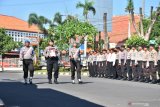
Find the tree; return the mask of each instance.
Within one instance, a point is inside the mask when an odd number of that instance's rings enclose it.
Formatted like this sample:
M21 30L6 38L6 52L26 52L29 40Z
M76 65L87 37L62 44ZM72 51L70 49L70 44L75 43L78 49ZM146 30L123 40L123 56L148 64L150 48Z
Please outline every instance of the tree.
M11 50L16 48L17 46L18 48L18 43L13 41L13 39L9 36L6 34L4 29L0 28L0 54L2 58L2 72L3 70L3 57L4 53L11 51Z
M43 16L39 16L35 13L33 13L29 14L28 22L30 27L33 23L34 24L37 25L40 30L44 32L43 33L47 34L47 31L45 27L46 24L51 24L51 21Z
M54 31L54 40L55 40L56 44L60 49L61 50L67 50L69 46L71 38L75 40L78 37L82 38L81 39L81 40L80 44L84 42L84 39L85 35L88 35L88 39L90 43L91 41L93 44L93 38L96 34L97 33L97 29L92 25L87 22L82 22L75 18L71 18L69 19L62 24L57 26L56 28L55 26L54 30L50 30L50 31ZM53 28L49 28L52 29L53 29ZM49 33L52 33L53 34L52 32Z
M62 22L62 15L58 12L56 13L55 13L54 17L53 22L56 22L58 24L62 24L63 20Z
M133 0L128 0L127 7L126 6L125 11L129 13L131 21L135 30L136 30L136 32L140 37L141 35L138 28L137 28L134 15L134 5Z
M93 14L94 16L96 13L96 9L93 7L94 3L93 1L85 0L85 3L84 4L80 2L77 3L76 8L82 8L83 10L83 15L87 21L88 18L88 13L91 11Z
M145 38L140 37L137 35L132 35L132 37L131 38L127 40L125 44L128 46L132 46L130 47L134 46L138 47L139 46L149 46L149 42L145 40L143 39Z

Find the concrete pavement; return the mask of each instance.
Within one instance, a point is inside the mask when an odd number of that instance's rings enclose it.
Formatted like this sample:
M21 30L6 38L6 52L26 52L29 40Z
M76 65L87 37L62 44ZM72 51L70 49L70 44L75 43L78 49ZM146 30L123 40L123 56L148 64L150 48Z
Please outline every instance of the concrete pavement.
M71 84L70 77L68 76L60 76L59 80L60 84L56 85L55 84L51 84L51 85L47 83L47 80L45 75L35 75L33 82L36 84L32 85L23 85L22 82L23 81L22 77L22 73L0 73L0 98L2 98L5 104L9 106L32 107L103 107L101 106L108 107L160 107L160 85L148 84L135 82L123 81L113 80L101 78L95 78L83 77L84 84L81 85L77 84Z

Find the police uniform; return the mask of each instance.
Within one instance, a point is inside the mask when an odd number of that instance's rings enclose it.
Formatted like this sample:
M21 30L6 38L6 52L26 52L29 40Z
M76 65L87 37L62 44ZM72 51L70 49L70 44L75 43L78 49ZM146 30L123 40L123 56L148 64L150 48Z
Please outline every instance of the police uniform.
M97 61L96 59L97 63L97 74L99 78L101 75L102 65L102 61L101 54L98 54L97 57Z
M127 51L127 57L126 64L126 68L128 75L128 80L131 81L132 80L132 76L131 63L131 51Z
M121 51L119 50L116 54L116 61L115 65L118 78L117 77L118 80L122 79L122 75L120 63L119 58L120 60Z
M143 56L144 52L145 51L141 50L137 52L137 64L138 62L137 66L138 78L138 80L142 81L144 78L142 66L143 60Z
M54 83L58 84L57 80L58 78L59 69L58 62L59 59L58 56L59 53L57 47L53 46L49 46L47 47L46 47L44 51L44 55L47 61L47 66L48 78L50 85L52 82L52 74L54 68Z
M152 78L152 82L150 83L156 83L157 79L156 71L158 70L156 69L157 63L157 55L158 55L156 50L152 49L154 50L150 50L149 53L149 58L148 56L149 60L149 66L150 74Z
M103 64L102 69L102 77L105 77L105 73L107 68L107 63L106 54L103 54L102 57L102 66Z
M93 77L96 77L97 75L97 55L95 54L94 53L92 57L93 61L92 59L93 67L92 71L93 73Z
M88 57L88 64L89 76L92 77L93 76L92 73L92 57L91 53Z
M160 82L160 50L159 48L158 55L158 63L157 61L158 66L158 70L159 80L159 84Z
M75 78L75 71L77 71L77 77L78 81L81 81L81 63L80 50L77 48L71 48L69 55L70 54L69 56L72 58L70 58L71 70L71 79L74 80Z
M33 63L34 51L33 47L29 47L31 46L27 47L25 46L21 48L20 53L20 60L24 61L23 62L23 69L24 73L23 78L24 76L25 83L27 83L28 73L29 70L30 72L30 76L29 81L31 85L32 83L32 79L34 75L34 68Z
M114 68L116 59L116 55L113 51L113 53L109 53L108 56L107 60L108 64L107 62L108 70L108 74L109 78L112 78L112 76L115 80L116 76L116 73Z
M121 51L119 62L121 66L121 70L123 79L126 80L127 78L127 73L125 69L126 69L126 62L127 54L126 50L122 50L124 51Z
M148 50L147 50L143 52L143 61L142 65L144 77L144 80L142 80L143 83L143 81L148 83L150 80L150 76L148 68L149 64L148 62L149 52Z
M137 61L137 50L131 50L131 63L133 76L134 80L133 78L134 81L138 81L138 73L136 69Z

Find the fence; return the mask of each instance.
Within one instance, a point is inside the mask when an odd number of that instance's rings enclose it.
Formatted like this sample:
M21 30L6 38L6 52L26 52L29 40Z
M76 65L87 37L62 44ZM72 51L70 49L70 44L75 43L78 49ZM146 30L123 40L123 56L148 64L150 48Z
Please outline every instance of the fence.
M5 68L10 67L21 67L22 66L22 62L18 59L20 58L4 58L3 61L3 67L7 67ZM2 68L2 59L0 59L0 65Z

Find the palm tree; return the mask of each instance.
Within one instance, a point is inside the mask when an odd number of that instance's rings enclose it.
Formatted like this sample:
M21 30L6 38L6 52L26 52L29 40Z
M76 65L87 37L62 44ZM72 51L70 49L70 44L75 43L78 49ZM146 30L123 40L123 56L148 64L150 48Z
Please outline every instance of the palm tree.
M33 23L34 24L37 25L40 30L43 31L46 35L47 33L47 31L45 27L44 26L44 25L52 23L51 22L51 21L43 16L39 16L35 13L33 13L29 14L28 22L30 27Z
M136 25L135 19L134 16L134 5L133 0L128 0L128 3L126 9L125 7L125 11L129 13L130 17L132 23L134 28L139 36L141 36L141 35Z
M93 1L85 0L85 3L84 4L80 2L77 3L76 8L83 8L83 15L87 21L88 18L88 14L90 11L93 12L93 15L97 14L96 13L96 9L93 7L94 3Z
M62 24L63 20L62 22L62 15L58 12L56 13L55 13L54 17L53 22L56 22L58 24Z

